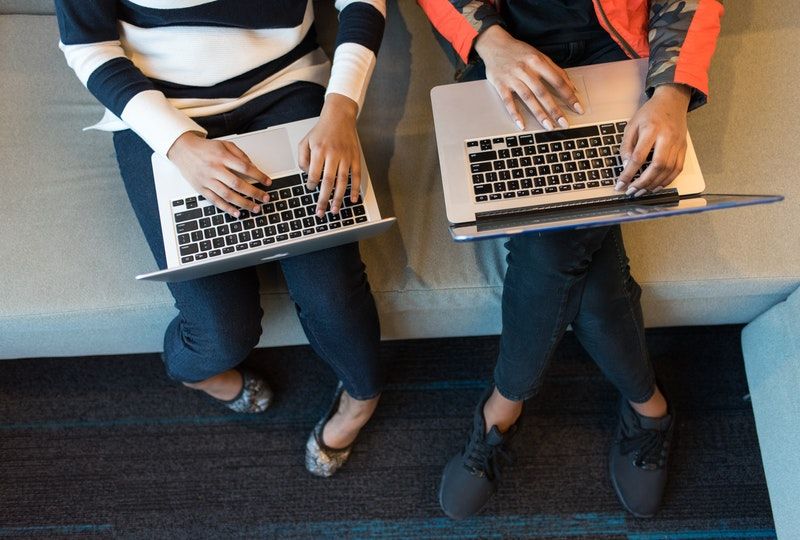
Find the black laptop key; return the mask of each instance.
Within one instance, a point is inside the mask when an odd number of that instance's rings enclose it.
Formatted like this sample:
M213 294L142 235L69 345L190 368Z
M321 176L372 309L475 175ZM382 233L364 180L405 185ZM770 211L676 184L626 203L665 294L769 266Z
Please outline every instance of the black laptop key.
M305 217L302 221L304 227L307 228L313 227L315 224L315 220L313 216Z
M586 150L586 154L587 158L597 158L599 154L598 149L596 148L590 148ZM601 147L599 148L603 148L605 147Z
M350 226L355 224L355 220L352 218L344 220L342 222L343 227L345 227Z
M467 143L467 147L477 147L478 145L478 141L468 141Z
M590 188L595 188L600 186L600 183L597 181L591 181L587 183L587 187Z
M519 197L529 196L530 192L529 190L520 190L516 192L516 195Z
M543 188L538 188L531 190L531 194L534 195L540 195L544 193L544 192Z
M507 199L508 198L513 198L517 195L516 194L515 192L507 192L503 194L503 197Z
M225 237L225 239L226 245L231 246L235 245L238 241L238 237L234 234L232 234Z
M177 239L180 246L188 243L190 242L190 235L188 234L179 234Z
M365 215L365 208L360 205L353 208L354 215L358 216Z
M241 222L233 222L230 224L230 228L231 232L239 232L243 230L243 226Z
M531 178L524 178L520 181L522 189L528 189L532 187L533 187L533 182Z
M534 145L528 145L524 147L524 154L527 156L533 155L537 152Z
M547 176L547 185L552 186L557 185L560 183L560 179L556 176Z
M172 202L172 206L175 207L180 206L184 204L184 200L182 199L177 199L179 200L175 200Z
M549 165L542 165L537 168L537 171L538 175L542 176L551 174L551 170Z
M297 238L301 236L302 234L303 233L299 230L297 230L290 233L289 234L289 238Z
M582 149L588 148L589 144L588 139L584 138L582 139L578 139L576 142L577 148Z
M233 252L235 251L235 247L231 245L232 246L228 246L222 249L222 253L224 254L228 254Z
M300 208L296 208L293 212L295 220L296 219L302 218L306 216L306 212L305 208L301 207Z
M487 195L480 195L475 197L475 201L478 202L484 202L488 200L488 199Z
M203 208L203 214L206 216L212 216L216 213L216 209L217 208L212 205L211 206L207 206Z
M176 223L179 223L191 220L199 219L199 218L203 217L202 210L200 209L195 209L174 214L174 219Z
M360 216L356 218L356 223L360 223L367 222L367 217L365 216Z
M564 172L564 167L562 163L554 163L551 168L552 168L552 172L556 174L559 174Z
M301 222L299 219L292 221L290 223L290 228L293 232L294 231L302 229L302 224Z
M573 128L547 132L540 132L535 134L536 143L547 143L561 141L583 137L589 137L596 136L599 134L597 126L587 126L583 127Z
M258 228L251 231L251 235L253 239L260 239L264 237L264 233L262 229Z
M301 202L305 207L314 203L314 198L310 195L303 195L301 198Z
M476 173L487 172L492 171L492 162L483 162L481 163L475 163L471 164L471 171L474 175Z
M212 245L211 241L208 240L204 240L199 243L199 247L201 251L208 251L212 249Z
M341 227L341 223L339 222L331 222L333 223L329 223L329 228L332 230L337 229Z
M602 145L602 141L600 137L591 137L589 140L589 144L593 147L597 147Z
M199 246L195 243L184 245L185 246L180 246L179 250L181 256L193 255L199 252Z
M589 179L592 180L599 180L600 178L600 174L598 170L589 170L587 174Z
M290 221L294 219L294 215L292 211L290 210L286 210L282 212L281 212L280 216L282 221Z
M501 181L505 181L510 179L511 177L511 172L507 170L503 170L505 171L500 171L498 175L498 179Z
M224 223L224 215L222 214L215 214L211 219L213 225L220 225Z
M324 232L328 230L328 226L326 225L318 225L315 230L317 231L315 232Z
M289 200L289 208L291 209L295 209L301 207L301 203L299 198L294 198Z
M283 200L276 202L275 205L275 210L278 211L285 211L288 209L288 205L287 201Z
M505 143L508 148L513 147L519 145L518 140L516 136L507 136L505 139Z
M225 239L222 237L217 237L212 240L212 244L213 248L221 248L225 246Z
M504 138L502 137L495 137L492 139L492 143L495 144L500 144L504 143Z
M209 239L213 238L217 236L216 231L214 228L210 228L203 230L203 232L204 238Z
M492 146L491 140L487 139L484 139L480 141L480 149L485 151L486 150L491 150Z
M601 181L601 184L604 186L609 186L614 185L614 181L609 179L605 179Z
M515 158L511 158L506 160L506 162L507 168L511 169L519 167L519 160Z
M494 191L495 193L499 193L505 191L506 191L506 186L505 182L496 182L494 185Z
M616 132L615 125L613 124L603 124L599 126L600 130L601 135L610 135L615 133Z
M576 190L585 189L586 185L583 183L576 183L572 185L573 189Z
M341 210L341 214L343 218L350 218L353 216L353 212L352 208L345 208Z
M278 224L277 229L278 233L283 234L288 233L289 231L289 227L288 223L282 223Z
M197 207L197 198L195 197L190 197L185 199L185 205L187 209L192 209Z
M523 156L523 149L520 147L515 147L511 149L511 153L512 157L519 157Z
M210 256L208 257L215 257L221 255L221 253L222 253L220 249L216 249L209 251L208 255Z
M565 173L560 175L561 183L572 183L573 181L573 175L570 173Z
M256 224L255 225L255 220L251 218L246 220L241 223L243 227L245 230L249 230L255 228Z
M207 253L203 252L202 252L195 255L195 260L202 260L207 258L208 257Z
M545 188L544 188L546 193L554 193L558 191L558 187L556 186L549 186Z
M194 261L194 256L193 256L189 255L191 256L186 256L181 258L181 263L188 263Z
M534 142L533 135L531 134L526 134L524 135L520 135L518 138L520 144L523 145L528 145L533 143Z
M237 244L235 247L236 251L241 251L247 249L248 245L245 243L241 243L243 244Z
M473 184L479 184L484 182L484 175L483 173L479 173L477 174L473 174L472 177Z
M241 243L249 242L251 239L251 235L249 231L245 231L238 234L238 241Z
M499 160L492 162L493 164L493 168L495 171L504 170L506 169L505 161L503 160Z
M502 194L500 193L494 193L490 195L489 194L489 199L492 200L499 200L502 198Z
M544 187L546 184L546 179L543 177L536 177L534 180L534 185L537 187Z
M568 191L572 189L572 186L568 184L567 185L563 185L559 186L559 190L562 191Z
M258 247L262 245L262 241L260 240L254 240L249 242L249 247L252 248Z
M520 189L520 184L518 180L514 180L507 182L507 189L511 191L515 191Z
M615 125L618 134L619 133L624 133L625 130L628 123L623 121L624 122L617 122Z
M492 161L498 159L497 151L485 151L483 152L477 152L469 154L469 159L470 163L480 162L487 161Z
M202 232L198 230L190 233L192 241L197 242L201 241L203 238Z

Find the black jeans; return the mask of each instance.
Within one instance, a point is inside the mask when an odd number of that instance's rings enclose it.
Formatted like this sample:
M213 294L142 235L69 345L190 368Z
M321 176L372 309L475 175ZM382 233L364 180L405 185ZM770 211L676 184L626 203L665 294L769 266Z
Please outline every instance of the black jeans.
M378 355L380 332L377 312L360 256L358 245L354 243L280 260L280 265L306 335L314 350L330 365L351 396L361 400L374 397L382 391L385 369ZM257 343L261 334L262 311L257 270L252 267L203 278L168 284L179 312L166 330L163 356L169 376L184 383L204 380L238 365ZM231 112L195 119L214 137L235 133L243 133L318 115L324 99L324 88L310 83L296 83L255 99ZM130 130L114 133L114 142L119 166L131 204L159 267L164 268L166 264L151 164L152 151L143 140Z
M502 331L499 356L494 372L495 386L506 399L518 401L532 397L538 390L544 373L562 336L570 323L579 340L605 374L627 399L641 403L651 398L655 388L655 376L646 348L640 300L641 289L631 275L619 225L586 229L514 236L506 243L508 268L505 277L502 304ZM540 47L541 51L563 67L592 64L627 59L622 50L610 38ZM465 75L465 81L486 78L483 64L476 64Z

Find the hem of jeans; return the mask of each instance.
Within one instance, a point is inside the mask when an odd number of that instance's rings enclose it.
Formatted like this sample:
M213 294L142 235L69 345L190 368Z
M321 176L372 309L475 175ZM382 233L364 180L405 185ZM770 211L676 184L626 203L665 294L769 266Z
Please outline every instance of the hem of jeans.
M647 397L638 398L638 399L627 398L629 402L637 404L641 404L645 403L651 399L655 395L657 386L656 386L655 382L652 382L649 390L643 395Z
M345 389L351 398L357 401L366 401L377 398L382 394L382 390L371 394L365 397L358 396L353 394L345 387Z
M538 386L522 393L518 394L504 390L495 379L494 386L495 388L501 396L508 400L518 402L522 402L527 400L535 396L539 391L540 387Z

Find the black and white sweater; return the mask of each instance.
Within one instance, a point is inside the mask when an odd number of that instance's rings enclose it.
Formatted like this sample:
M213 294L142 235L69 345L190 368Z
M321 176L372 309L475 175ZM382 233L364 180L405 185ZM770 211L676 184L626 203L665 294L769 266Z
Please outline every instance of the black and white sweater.
M55 0L61 39L60 44L69 65L88 89L107 109L105 116L94 128L112 131L130 128L145 140L156 153L165 154L180 135L188 131L206 132L192 118L230 111L252 99L297 81L308 81L327 86L327 92L342 94L362 105L383 33L385 18L385 0L335 0L339 14L339 27L332 65L315 40L313 0Z

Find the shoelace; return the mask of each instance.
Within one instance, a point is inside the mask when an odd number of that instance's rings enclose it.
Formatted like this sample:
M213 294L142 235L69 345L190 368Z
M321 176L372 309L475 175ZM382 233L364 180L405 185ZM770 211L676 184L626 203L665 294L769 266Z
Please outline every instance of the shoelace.
M666 435L665 431L655 430L644 430L634 437L626 438L624 436L620 443L621 453L626 454L632 451L636 451L636 465L642 468L651 469L660 468L664 466Z
M487 443L484 438L477 434L473 434L464 451L464 459L467 466L475 473L486 477L491 481L500 479L503 464L509 464L513 461L509 452L501 445L494 446Z

